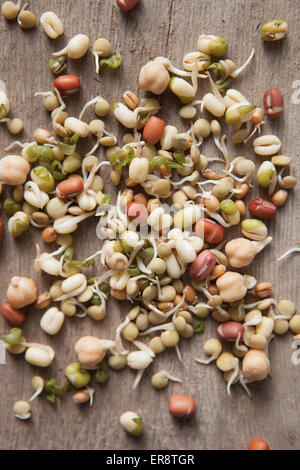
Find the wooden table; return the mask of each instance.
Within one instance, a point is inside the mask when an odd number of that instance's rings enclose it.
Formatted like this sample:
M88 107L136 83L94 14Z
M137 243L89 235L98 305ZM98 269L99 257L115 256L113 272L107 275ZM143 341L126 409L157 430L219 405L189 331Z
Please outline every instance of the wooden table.
M292 365L292 334L276 338L270 346L272 378L250 386L253 396L251 401L239 386L233 388L231 397L227 396L224 379L216 368L197 365L192 356L201 356L203 340L215 334L216 323L208 319L205 334L180 342L185 366L179 363L173 351L164 353L147 372L137 390L132 390L135 373L130 370L111 373L109 383L102 387L96 384L95 404L91 407L75 405L70 396L53 406L44 399L37 399L32 403L33 415L29 422L20 422L13 417L12 406L17 399L29 399L31 392L31 379L36 373L63 380L65 366L75 359L73 348L75 341L83 335L92 334L107 338L112 337L114 330L129 309L129 305L111 302L106 319L98 323L89 319L67 318L62 333L51 339L39 328L40 312L30 307L23 331L27 339L51 344L56 349L56 360L48 370L38 370L24 361L23 357L8 356L6 365L0 365L1 387L0 391L1 415L0 449L245 449L253 438L260 437L268 441L272 449L299 449L299 421L298 404L300 380L300 366ZM263 92L271 87L278 87L284 95L285 107L283 116L271 124L267 118L263 132L277 134L282 141L282 153L295 157L294 165L299 167L299 105L292 104L293 82L299 79L299 30L300 13L297 0L235 0L145 0L129 14L123 14L112 0L76 0L70 1L32 0L29 7L39 16L45 10L54 10L65 23L65 37L53 42L38 27L31 31L22 31L15 22L8 23L2 17L0 28L2 50L0 66L0 78L5 81L11 104L11 116L22 117L26 128L20 138L23 142L31 141L34 128L50 126L49 117L33 92L51 90L53 77L46 67L50 52L59 49L76 33L87 33L92 42L98 37L106 37L112 42L113 50L123 55L123 67L117 71L106 70L96 79L92 53L78 61L69 61L68 72L78 74L82 80L82 93L69 101L68 111L77 115L86 101L101 93L111 103L120 99L127 88L138 93L137 80L139 68L151 58L162 55L168 57L179 67L185 52L196 50L196 41L199 33L214 33L226 36L229 42L229 55L238 65L244 62L254 46L256 51L255 59L234 85L254 103L261 106ZM275 298L291 298L298 304L300 298L299 283L300 267L297 255L277 264L276 257L297 242L299 237L299 189L295 189L270 226L274 241L247 271L258 279L273 281ZM35 253L34 240L41 240L39 231L32 228L19 240L12 240L6 232L0 253L1 273L0 293L3 302L9 278L13 275L32 276L37 282L41 292L49 287L50 277L33 272L33 261ZM168 396L174 392L191 394L197 399L197 415L187 423L174 421L168 412ZM91 250L96 251L99 246L95 233L95 221L86 221L75 235L76 258L83 259ZM274 18L285 19L289 26L288 38L276 44L266 44L261 41L260 28L265 22ZM127 436L117 421L122 411L137 410L144 419L145 433L138 439ZM171 384L165 391L157 392L150 385L151 374L163 368L184 379L183 385ZM179 102L167 92L162 99L163 111L160 115L183 131L188 125L178 117ZM259 163L259 158L255 157L250 146L231 148L231 156L245 155ZM2 156L5 147L13 139L3 124L0 129ZM124 130L111 117L107 119L107 127L123 136ZM218 154L213 142L208 142L202 152L210 157ZM9 327L1 317L0 333L8 332ZM201 84L199 97L208 88L208 84ZM105 192L115 192L107 182ZM102 268L97 260L93 273ZM2 213L5 227L8 218ZM86 116L92 119L94 114L90 111ZM12 193L5 189L5 196Z

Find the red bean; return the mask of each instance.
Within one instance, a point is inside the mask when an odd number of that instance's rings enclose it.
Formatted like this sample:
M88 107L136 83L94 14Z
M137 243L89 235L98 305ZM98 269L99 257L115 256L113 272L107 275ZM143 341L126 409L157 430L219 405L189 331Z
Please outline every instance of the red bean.
M238 322L233 321L229 321L219 325L217 329L217 335L221 340L230 341L236 341L238 337L239 333L240 335L240 340L243 340L244 334L244 328L242 324Z
M120 9L127 12L128 11L129 11L136 6L139 2L139 0L116 0L116 2Z
M22 311L15 308L8 302L6 302L1 305L0 311L2 315L10 324L14 326L18 326L22 324L23 323L25 319L25 315Z
M194 231L202 238L204 238L204 241L210 243L214 244L218 244L221 243L224 237L224 228L220 225L210 219L204 218L205 219L200 219L196 224L194 228Z
M253 215L257 217L267 219L271 219L275 217L276 215L277 210L275 205L271 202L267 200L265 200L261 198L256 198L251 201L248 207L248 208L252 215Z
M71 177L59 183L56 189L56 196L61 199L73 198L74 197L82 193L84 189L83 183L81 178L79 177Z
M254 439L250 444L248 448L248 450L269 450L269 446L267 443L267 442L262 439Z
M284 103L282 95L280 91L276 88L274 88L267 90L264 94L264 105L267 115L271 118L278 118L281 114L284 108Z
M127 214L130 219L133 220L136 225L145 225L147 222L148 216L148 212L146 207L143 203L130 202L127 206Z
M192 264L189 272L191 277L198 280L202 280L204 279L210 274L216 263L216 257L212 254L210 250L203 250L197 257Z
M54 81L54 87L58 90L62 97L71 96L79 93L80 91L81 85L80 78L75 75L63 75L59 77L57 77Z
M165 121L155 116L151 116L148 120L144 128L143 133L143 138L150 144L156 145L159 142L164 130L165 126Z
M186 395L175 394L170 397L169 402L169 411L171 415L178 417L190 417L194 414L195 410L195 400L193 397Z

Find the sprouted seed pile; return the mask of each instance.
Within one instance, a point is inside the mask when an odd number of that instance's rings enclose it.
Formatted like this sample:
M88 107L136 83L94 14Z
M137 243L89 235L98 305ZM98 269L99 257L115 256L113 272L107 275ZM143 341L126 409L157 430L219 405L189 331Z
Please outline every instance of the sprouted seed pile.
M249 383L266 379L270 372L269 342L290 330L296 335L300 333L300 317L292 300L275 300L270 282L257 280L252 276L237 271L251 264L263 249L272 242L266 221L275 217L297 182L291 171L292 158L280 153L281 141L277 135L263 135L264 111L251 103L235 86L235 80L245 69L254 56L253 49L244 64L240 65L227 58L227 40L220 36L200 34L193 52L184 55L182 69L175 66L168 58L158 57L141 67L138 80L140 90L153 93L151 97L139 97L129 89L112 105L102 96L92 97L75 117L68 114L66 102L81 90L80 77L65 73L68 64L88 53L94 54L96 73L105 78L105 67L118 68L122 62L121 56L113 53L110 42L104 38L95 39L92 47L88 35L76 34L61 51L51 53L49 68L56 77L50 91L36 91L35 95L50 115L49 129L36 128L31 142L14 141L5 149L6 155L0 161L0 179L2 184L12 187L11 197L3 200L3 209L10 217L5 230L1 220L0 229L14 237L24 236L30 225L42 229L42 242L36 243L35 272L45 272L55 278L48 292L38 293L33 279L15 275L9 282L6 301L1 307L2 316L14 327L3 337L10 354L23 354L26 361L38 367L48 367L56 357L53 347L24 337L20 327L25 320L24 307L29 306L44 310L39 325L49 336L58 334L69 317L89 315L97 323L105 318L110 297L123 301L128 300L133 304L112 338L82 337L74 345L75 362L65 366L66 383L58 384L55 378L32 377L33 401L41 393L50 403L72 390L75 403L92 403L95 391L90 385L92 378L99 384L108 381L110 368L116 371L128 367L137 371L133 387L138 387L144 372L165 349L174 348L179 361L183 361L180 351L181 340L203 332L206 319L210 316L219 323L215 337L207 339L203 346L204 354L194 358L201 368L213 362L223 375L229 396L233 385L240 384L250 398ZM99 245L97 251L80 261L74 257L73 238L80 223L90 217L98 217L97 234ZM179 114L190 126L185 132L157 116L162 110L159 97L168 87L177 97L180 104ZM15 10L4 3L1 10L6 19L16 19L22 28L35 27L36 17L18 3ZM265 113L272 119L279 119L284 107L282 93L274 87L264 94ZM2 82L0 96L1 120L14 135L24 128L21 119L9 119L10 105L5 86ZM195 409L195 398L185 395L173 395L170 400L170 413L176 416L191 416ZM50 38L57 38L64 30L62 21L52 12L45 12L39 20L43 30ZM284 38L287 24L276 20L262 27L262 40L275 41ZM139 435L143 428L142 420L135 411L126 411L120 418L121 425L131 434ZM252 140L256 158L230 155L226 143L227 137L236 145ZM155 389L165 388L170 380L181 383L183 379L162 370L154 373L150 382ZM110 111L125 129L121 139L107 128L104 118ZM243 200L255 183L265 189L265 199L255 198L249 204L250 218ZM111 182L119 188L116 202L104 190L103 167L110 170ZM28 401L18 401L13 409L18 419L30 419L31 409ZM214 139L217 157L209 158L200 152L205 139ZM91 141L90 151L83 157L78 150L78 141L89 137ZM103 269L101 273L85 274L99 256ZM84 117L89 106L94 109L95 119L88 123ZM240 226L240 237L229 239L232 226ZM223 120L233 128L229 137L222 130ZM201 93L202 82L208 82L211 92ZM224 163L221 173L214 168L214 161ZM117 3L124 9L130 6L125 0ZM199 117L205 108L211 119ZM256 296L257 300L249 303L248 294ZM54 246L47 251L45 244Z

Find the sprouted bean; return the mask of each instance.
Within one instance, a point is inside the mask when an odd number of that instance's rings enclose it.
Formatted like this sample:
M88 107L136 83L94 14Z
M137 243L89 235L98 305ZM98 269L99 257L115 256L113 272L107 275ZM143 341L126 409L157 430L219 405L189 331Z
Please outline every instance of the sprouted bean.
M37 127L30 142L13 142L6 150L18 147L21 155L8 155L0 160L0 183L16 187L2 206L9 215L8 232L15 237L24 236L30 224L42 229L42 240L46 243L56 243L58 248L43 253L36 242L35 271L58 277L46 293L38 295L35 283L31 278L14 276L9 283L6 302L1 307L1 314L14 328L3 337L7 350L13 354L24 354L26 361L35 366L48 368L54 360L55 352L49 345L27 342L19 327L27 318L20 308L30 305L47 309L40 321L41 328L49 335L58 335L67 317L90 318L95 321L102 321L109 310L110 297L132 303L132 308L117 327L112 340L87 335L77 339L74 350L78 360L65 367L66 382L60 386L53 377L46 380L36 375L32 381L33 394L29 401L41 395L52 403L67 392L71 385L78 389L73 396L75 403L93 403L94 391L89 385L93 374L97 384L105 384L109 377L109 366L114 372L128 367L138 372L132 387L138 386L146 369L152 367L157 355L172 347L182 363L180 341L205 331L205 319L210 315L221 324L215 329L217 337L205 340L203 349L208 358L195 358L196 362L207 365L213 362L224 375L229 396L233 385L240 384L250 397L246 383L267 378L270 371L269 343L275 334L282 335L289 329L298 336L300 332L300 318L292 301L284 299L277 302L272 296L272 286L269 281L258 282L253 276L230 271L230 266L236 269L247 267L271 241L266 224L259 219L273 219L288 197L288 191L296 186L297 180L290 172L291 157L277 154L283 144L277 135L260 135L252 141L255 155L273 157L259 166L249 157L231 157L220 117L233 126L232 143L245 143L261 130L264 120L263 111L252 104L232 83L254 57L254 48L244 64L239 67L227 57L227 40L222 36L201 34L197 42L198 51L185 53L182 71L166 57L157 57L141 67L138 83L141 90L160 95L169 87L179 101L179 116L190 121L188 130L183 131L156 115L162 110L157 98L139 98L132 90L126 90L111 107L113 116L126 130L121 140L110 132L102 119L110 112L110 103L101 96L91 97L76 116L69 114L63 98L75 95L81 91L80 78L74 75L61 75L54 80L54 90L35 93L41 97L43 107L51 114L50 130ZM96 234L105 242L93 253L87 252L82 262L75 259L72 236L82 221L94 216L99 219ZM76 34L62 50L53 53L48 66L55 76L65 71L67 58L80 59L89 51L90 39L84 34ZM118 69L122 63L121 55L113 55L110 41L98 37L92 48L97 74L105 68ZM2 15L9 20L16 18L23 29L35 27L37 17L19 3L3 2ZM0 82L0 119L13 135L23 130L23 120L9 118L10 104L4 84ZM187 418L195 412L195 399L185 395L173 395L170 400L170 414ZM44 12L40 19L44 32L53 40L63 33L63 24L54 12ZM268 117L279 117L283 109L283 99L278 89L270 89L265 93L264 102ZM129 411L121 414L120 423L128 433L138 436L143 430L142 420L136 412ZM285 22L276 20L263 26L262 36L267 42L282 39L288 29ZM255 183L265 189L270 200L255 197L250 203L249 210L255 218L241 219L247 210L243 198ZM151 384L156 389L166 388L169 381L184 382L164 369L152 375ZM115 202L104 191L108 168L112 184L119 186L127 173L126 189L120 190ZM221 155L221 159L204 156L199 149L211 138ZM30 418L30 403L22 401L15 404L14 413L18 419ZM79 141L95 137L94 147L82 158ZM240 224L244 238L226 238L231 227ZM86 274L97 257L106 271ZM170 196L176 210L171 215L161 203ZM197 106L213 115L212 120L197 118ZM206 79L212 91L200 95L201 79ZM210 165L216 160L226 166L221 174ZM117 1L119 7L128 10L137 2ZM258 297L258 302L246 303L247 292ZM106 151L106 159L99 161L97 155L99 147ZM223 351L224 342L232 342L232 353ZM296 247L283 254L278 261L300 250ZM98 119L84 120L93 109ZM192 279L184 285L182 278L187 271ZM151 335L148 344L140 340Z

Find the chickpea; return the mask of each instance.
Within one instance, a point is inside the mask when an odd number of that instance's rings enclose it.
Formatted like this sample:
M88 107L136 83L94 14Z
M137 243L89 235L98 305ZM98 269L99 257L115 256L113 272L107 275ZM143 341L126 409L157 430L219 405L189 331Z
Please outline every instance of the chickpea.
M83 367L91 367L96 365L103 360L106 353L106 351L102 344L101 340L96 337L90 336L86 336L79 339L76 343L74 348L77 355L79 361Z
M270 362L265 352L261 350L251 349L244 355L242 366L242 370L244 375L247 380L255 380L259 381L265 379L268 375L270 371Z

